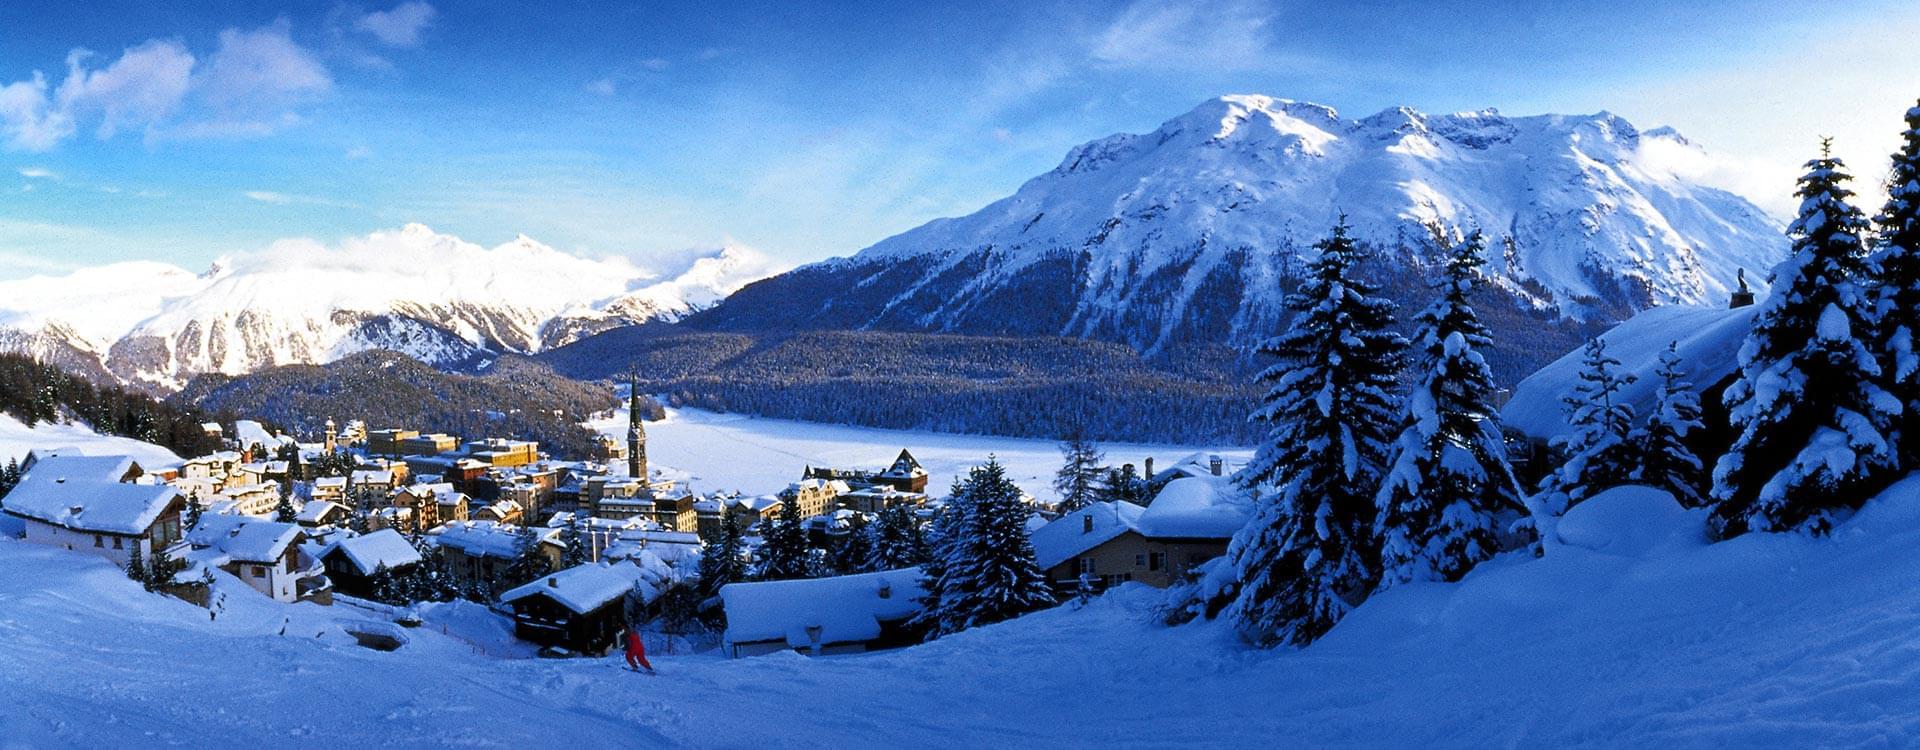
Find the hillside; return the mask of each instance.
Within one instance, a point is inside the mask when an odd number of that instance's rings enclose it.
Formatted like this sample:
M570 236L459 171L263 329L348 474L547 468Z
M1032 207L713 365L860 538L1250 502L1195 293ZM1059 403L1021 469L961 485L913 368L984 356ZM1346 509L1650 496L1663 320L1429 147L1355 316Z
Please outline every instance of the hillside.
M1245 420L1256 398L1251 375L1235 353L1220 347L1192 347L1178 356L1149 361L1122 344L1055 337L991 337L860 331L817 331L758 335L690 330L680 326L656 325L618 329L536 356L565 376L582 379L617 379L636 372L644 392L666 395L672 404L770 417L899 429L915 429L1055 439L1077 428L1100 440L1247 444L1256 432Z
M1703 546L1697 513L1661 512L1635 491L1599 497L1569 514L1561 529L1579 543L1554 546L1543 559L1484 564L1461 583L1406 586L1364 603L1321 642L1303 651L1249 651L1217 625L1166 628L1155 624L1156 593L1130 584L1080 609L1059 608L896 652L816 659L787 654L732 660L651 649L660 677L626 674L605 660L540 660L507 643L503 621L465 605L433 607L402 649L385 654L356 647L341 626L375 616L343 606L273 605L227 578L226 612L215 622L197 607L147 594L98 559L0 539L0 599L11 604L0 624L0 690L35 700L0 702L0 727L10 742L34 748L173 744L292 747L523 747L528 745L650 747L1259 747L1279 739L1309 747L1870 747L1906 745L1920 721L1920 674L1910 637L1916 623L1908 584L1920 571L1911 549L1920 542L1920 485L1909 479L1825 538L1764 534ZM796 693L888 696L850 711L793 711ZM1153 694L1152 711L1129 699L1079 698L1092 686L1141 685ZM247 711L183 697L238 693L256 698ZM351 721L314 709L315 704L352 706Z
M261 250L229 256L201 275L157 262L134 262L82 269L66 275L0 282L0 351L23 351L91 376L105 375L155 391L170 392L201 372L237 375L279 365L322 364L365 350L393 350L447 369L481 365L504 354L536 352L614 327L675 318L712 304L744 283L777 270L774 262L750 249L734 246L667 259L650 269L623 258L595 259L565 253L523 236L491 249L414 224L326 245L310 240L284 240Z
M1649 306L1670 303L1723 304L1741 269L1756 280L1785 255L1779 224L1738 196L1689 181L1667 165L1699 148L1669 129L1641 130L1615 115L1509 117L1490 111L1438 116L1401 108L1354 120L1323 106L1259 96L1230 96L1207 102L1150 133L1116 135L1076 147L1052 170L972 215L935 220L846 257L823 261L750 285L688 322L712 330L750 332L851 329L1081 337L1125 343L1152 356L1193 343L1251 347L1286 322L1281 301L1314 244L1342 214L1380 262L1374 273L1408 316L1427 302L1431 259L1423 222L1481 228L1491 235L1488 312L1496 333L1496 355L1515 361L1502 375L1509 384L1592 330Z
M448 433L464 437L506 437L537 440L556 455L590 457L596 446L592 433L577 424L594 413L612 409L619 403L607 386L573 381L523 357L502 357L480 376L448 374L400 353L373 351L353 355L326 365L298 365L269 368L244 376L202 375L169 400L176 403L241 414L279 424L301 436L318 436L326 420L363 420L372 429L395 427Z

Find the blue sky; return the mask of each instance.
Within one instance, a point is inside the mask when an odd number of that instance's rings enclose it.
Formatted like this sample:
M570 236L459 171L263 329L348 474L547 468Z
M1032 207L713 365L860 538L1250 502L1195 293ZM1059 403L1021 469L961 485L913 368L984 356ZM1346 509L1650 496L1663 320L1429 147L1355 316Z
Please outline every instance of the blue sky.
M1615 111L1642 126L1673 125L1717 154L1701 175L1782 211L1795 167L1827 132L1864 177L1878 176L1904 110L1920 93L1920 70L1907 41L1920 36L1920 4L1851 2L1842 11L1774 1L1667 2L1099 3L1085 2L622 4L609 8L547 2L263 3L216 1L0 4L0 279L126 259L160 259L198 270L217 257L300 235L328 240L417 221L489 246L525 233L569 252L640 257L738 241L793 263L848 253L934 217L968 213L1054 165L1070 146L1117 131L1145 131L1219 93L1259 93L1320 102L1358 116L1401 103L1434 112L1495 107L1510 113Z

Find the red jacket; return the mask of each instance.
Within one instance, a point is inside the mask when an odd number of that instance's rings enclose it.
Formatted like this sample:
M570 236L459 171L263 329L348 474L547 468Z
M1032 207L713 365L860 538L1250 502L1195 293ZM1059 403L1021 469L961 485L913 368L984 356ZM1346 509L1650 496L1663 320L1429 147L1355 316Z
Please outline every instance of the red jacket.
M629 630L626 637L627 643L626 649L628 654L636 654L642 656L646 654L641 636L635 631Z

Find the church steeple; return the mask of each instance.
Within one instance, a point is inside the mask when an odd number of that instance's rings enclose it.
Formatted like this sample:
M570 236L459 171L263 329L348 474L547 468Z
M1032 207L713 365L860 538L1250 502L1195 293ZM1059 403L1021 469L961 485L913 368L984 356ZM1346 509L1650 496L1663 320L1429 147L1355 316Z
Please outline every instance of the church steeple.
M629 407L630 413L630 428L628 438L628 467L630 476L645 481L648 476L648 463L646 453L646 437L643 423L641 403L636 373L630 371L629 377L630 397Z

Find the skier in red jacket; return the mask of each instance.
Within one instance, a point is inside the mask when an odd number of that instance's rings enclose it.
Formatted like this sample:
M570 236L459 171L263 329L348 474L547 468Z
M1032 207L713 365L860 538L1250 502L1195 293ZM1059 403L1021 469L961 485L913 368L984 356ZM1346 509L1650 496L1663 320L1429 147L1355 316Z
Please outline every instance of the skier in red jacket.
M654 673L654 669L648 661L646 657L644 645L640 634L636 629L629 627L626 631L626 660L629 668L636 672L643 668L649 673Z

